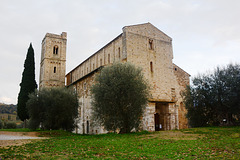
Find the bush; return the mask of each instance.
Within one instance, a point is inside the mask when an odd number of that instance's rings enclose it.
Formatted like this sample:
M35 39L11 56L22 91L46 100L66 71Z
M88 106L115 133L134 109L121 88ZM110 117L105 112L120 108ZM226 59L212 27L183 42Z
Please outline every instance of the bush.
M16 129L17 126L16 123L12 122L8 122L7 124L6 122L5 129Z
M62 88L56 88L46 89L44 88L43 90L37 91L29 95L30 98L27 103L27 109L28 107L30 117L29 126L30 129L36 129L40 127L43 129L54 130L62 129L64 130L71 131L74 129L75 125L75 120L78 115L78 101L76 92L70 89Z
M239 100L240 94L240 65L238 64L232 65L234 64L230 64L225 67L217 67L213 73L205 74L201 74L193 79L192 85L188 88L185 94L185 104L188 111L187 116L189 120L189 124L193 127L211 126L239 125L240 113L240 98Z
M20 128L18 129L23 128L24 128L24 123L19 123L21 124L17 124L17 128ZM26 127L28 127L28 122L27 125Z

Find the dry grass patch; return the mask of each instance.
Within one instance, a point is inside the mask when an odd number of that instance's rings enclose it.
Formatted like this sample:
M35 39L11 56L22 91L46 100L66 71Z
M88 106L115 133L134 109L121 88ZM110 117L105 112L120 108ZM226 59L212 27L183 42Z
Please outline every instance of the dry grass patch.
M0 135L5 135L20 136L24 136L37 137L41 134L37 132L14 132L4 131L0 131Z
M160 131L158 132L157 132L150 134L140 136L140 138L145 139L163 139L180 140L194 140L201 139L205 136L204 135L198 134L186 133L179 131Z
M22 140L0 140L0 147L7 149L11 146L18 146L26 144L31 142L34 140L24 139Z

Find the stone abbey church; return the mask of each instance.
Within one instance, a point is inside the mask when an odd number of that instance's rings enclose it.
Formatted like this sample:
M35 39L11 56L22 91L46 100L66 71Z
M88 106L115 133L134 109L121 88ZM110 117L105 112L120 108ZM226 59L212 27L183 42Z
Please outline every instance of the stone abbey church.
M188 128L188 123L186 117L185 119L186 110L183 104L183 99L181 93L189 83L189 79L190 75L172 62L173 58L172 39L150 23L127 26L123 27L121 34L100 49L68 73L65 73L66 67L66 52L67 34L63 31L61 35L47 33L42 42L41 60L39 88L48 87L66 86L74 88L77 92L79 97L79 116L76 120L78 125L76 129L77 133L91 134L106 133L107 131L101 126L93 125L93 121L91 117L91 98L90 87L94 82L94 78L102 66L110 65L115 62L130 62L136 66L141 67L145 77L150 84L150 94L151 96L145 110L140 128L143 130L153 131L179 129Z

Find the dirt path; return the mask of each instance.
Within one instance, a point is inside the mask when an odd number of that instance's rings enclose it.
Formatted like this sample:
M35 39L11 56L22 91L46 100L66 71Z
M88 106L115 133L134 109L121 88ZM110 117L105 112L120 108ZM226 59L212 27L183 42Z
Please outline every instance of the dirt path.
M21 145L32 142L33 141L35 141L41 139L45 139L45 137L38 137L39 135L39 133L35 132L14 132L0 131L0 147L5 147L5 148L9 146L14 146Z
M37 132L12 132L4 131L0 131L0 135L8 135L19 136L23 136L38 137L39 135L39 133Z

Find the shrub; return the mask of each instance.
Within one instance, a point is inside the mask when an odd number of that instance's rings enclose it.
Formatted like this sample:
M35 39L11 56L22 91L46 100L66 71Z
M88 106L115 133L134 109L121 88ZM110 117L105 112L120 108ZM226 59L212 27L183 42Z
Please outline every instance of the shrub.
M27 103L27 109L28 107L30 117L29 126L30 129L35 129L39 128L41 123L41 128L50 130L51 129L55 130L60 129L71 131L74 129L75 125L75 120L78 114L78 102L77 95L72 89L60 88L56 88L46 89L44 88L43 90L37 91L29 95L30 98Z
M8 129L16 129L17 126L16 123L12 122L8 122L8 124L7 122L5 128Z

